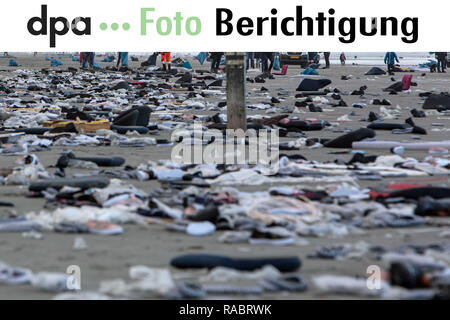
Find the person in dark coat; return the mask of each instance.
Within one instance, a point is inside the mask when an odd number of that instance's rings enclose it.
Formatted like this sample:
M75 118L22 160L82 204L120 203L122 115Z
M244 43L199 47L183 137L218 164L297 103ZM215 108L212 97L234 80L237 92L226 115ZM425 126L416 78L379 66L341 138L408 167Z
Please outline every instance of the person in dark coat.
M262 52L261 54L262 68L262 72L265 73L270 73L273 67L274 62L275 58L274 52ZM270 65L269 63L270 61Z
M259 59L262 72L264 72L267 68L267 57L266 57L264 52L255 52L255 59Z
M330 54L332 53L328 52L324 52L324 57L326 64L327 65L323 68L326 69L330 68Z
M444 73L446 72L447 60L447 52L436 52L435 55L438 62L437 65L437 69L439 73Z
M270 63L267 67L266 71L264 72L269 73L273 70L272 69L274 64L275 56L274 52L266 52L264 53L266 58Z
M219 69L221 60L224 53L225 52L210 52L211 62L211 72L217 73Z
M247 52L246 55L246 65L247 71L251 65L252 70L253 69L255 68L255 52Z

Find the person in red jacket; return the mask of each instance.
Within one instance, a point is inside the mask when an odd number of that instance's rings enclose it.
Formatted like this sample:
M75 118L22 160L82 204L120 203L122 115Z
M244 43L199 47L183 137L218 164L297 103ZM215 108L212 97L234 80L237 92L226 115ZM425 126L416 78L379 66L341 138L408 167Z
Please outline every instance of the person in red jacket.
M345 53L343 51L340 55L340 59L341 65L345 65L346 59Z

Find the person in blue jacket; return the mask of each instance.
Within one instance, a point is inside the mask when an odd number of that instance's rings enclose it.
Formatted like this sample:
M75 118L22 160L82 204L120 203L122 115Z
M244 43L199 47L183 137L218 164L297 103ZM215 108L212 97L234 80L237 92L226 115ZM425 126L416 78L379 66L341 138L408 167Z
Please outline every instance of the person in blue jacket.
M393 72L393 67L395 63L396 60L398 64L399 62L399 60L395 52L386 52L386 54L384 58L384 63L388 65L388 72L391 73Z

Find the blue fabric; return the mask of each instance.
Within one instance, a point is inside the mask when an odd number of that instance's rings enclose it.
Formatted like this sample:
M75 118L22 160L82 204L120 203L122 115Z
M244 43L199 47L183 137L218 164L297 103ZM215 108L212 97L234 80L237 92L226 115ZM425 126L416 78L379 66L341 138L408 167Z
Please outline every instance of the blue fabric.
M73 56L72 59L72 61L79 61L79 57Z
M122 66L124 66L128 67L128 52L120 52L120 57Z
M223 57L220 63L220 65L225 65L226 64L226 60L225 57Z
M316 69L310 68L305 69L301 74L304 75L319 75L319 74Z
M181 67L189 69L192 69L192 67L190 63L190 62L187 61L185 62L181 65Z
M62 66L63 64L62 62L56 59L52 59L51 62L51 66L54 67Z
M279 71L281 70L280 62L278 58L278 56L276 56L274 61L273 68L274 70Z
M112 56L108 56L106 57L101 61L104 62L112 62L113 61L113 57Z
M51 61L51 60L47 55L45 58L46 61Z
M419 67L422 68L428 68L432 66L433 65L437 65L437 61L429 59L429 61L425 63L419 64Z
M206 52L200 52L195 58L199 61L202 66L204 62L208 56L208 53Z
M88 68L89 66L89 61L92 61L92 64L95 65L94 58L95 60L95 53L93 52L85 52L83 55L82 67L84 68Z
M394 65L396 60L398 64L399 62L399 60L395 52L386 52L386 54L384 58L384 63L390 65Z
M103 69L103 67L94 61L93 65L94 67L99 69Z
M9 65L10 67L14 67L18 66L18 64L14 59L10 59L9 61Z

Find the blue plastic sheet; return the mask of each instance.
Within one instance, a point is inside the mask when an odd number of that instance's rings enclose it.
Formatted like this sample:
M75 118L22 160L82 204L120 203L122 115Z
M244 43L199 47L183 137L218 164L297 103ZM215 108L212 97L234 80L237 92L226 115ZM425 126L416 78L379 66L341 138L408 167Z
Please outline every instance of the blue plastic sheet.
M94 67L99 69L103 69L103 67L94 61L93 65Z
M316 69L310 68L305 69L301 74L304 75L319 75L319 74Z
M185 62L181 65L181 67L189 69L192 69L192 65L190 64L191 63L187 61Z
M62 66L63 64L62 62L56 59L52 59L51 62L51 66L54 67Z
M208 53L206 52L200 52L195 58L199 61L202 66L204 62L208 56Z

